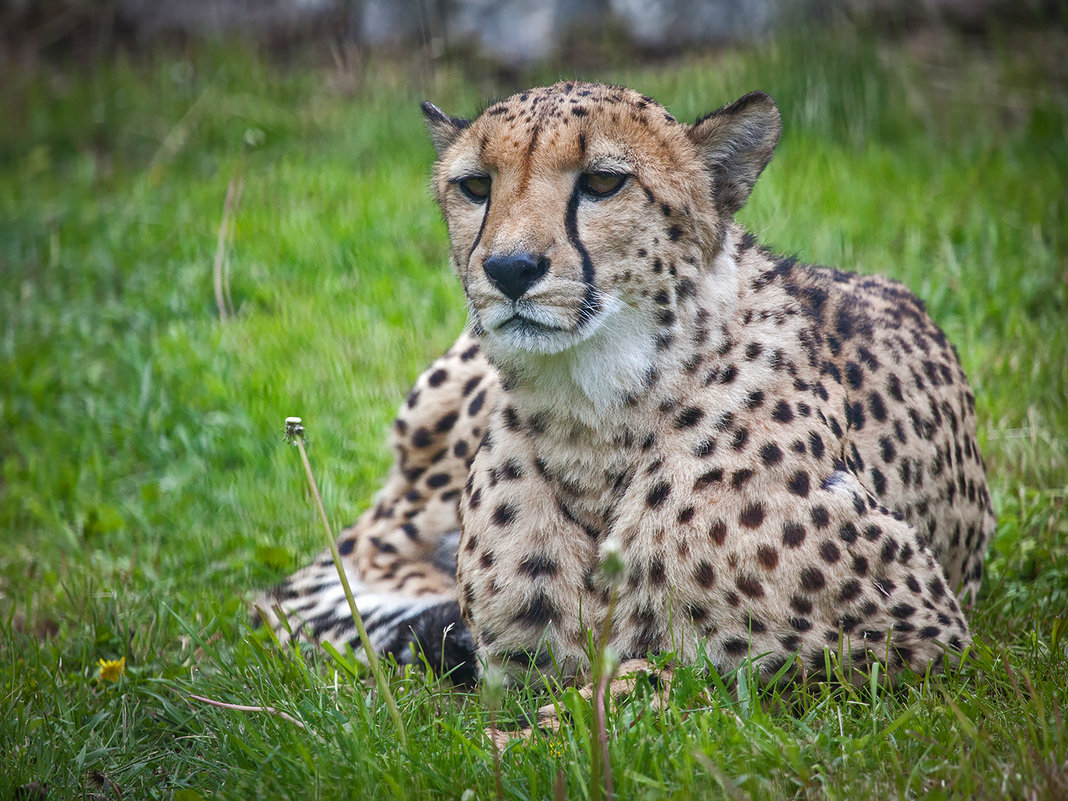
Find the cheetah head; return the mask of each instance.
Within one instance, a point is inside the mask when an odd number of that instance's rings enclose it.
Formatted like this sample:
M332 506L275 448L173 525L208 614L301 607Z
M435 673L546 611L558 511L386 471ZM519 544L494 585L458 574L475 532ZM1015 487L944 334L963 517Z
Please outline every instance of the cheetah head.
M497 367L519 366L569 353L599 337L641 351L652 349L673 299L708 282L730 218L744 203L778 142L781 124L774 102L764 93L753 92L690 125L680 124L660 104L630 89L563 81L551 87L528 90L490 106L473 120L453 118L427 102L422 107L438 157L432 185L450 232L451 260L466 293L473 328ZM649 354L632 359L636 371L653 357Z

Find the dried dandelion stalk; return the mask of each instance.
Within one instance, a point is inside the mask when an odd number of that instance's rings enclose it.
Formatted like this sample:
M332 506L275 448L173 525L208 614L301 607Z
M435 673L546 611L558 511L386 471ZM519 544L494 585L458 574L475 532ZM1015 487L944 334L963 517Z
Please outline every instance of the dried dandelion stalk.
M310 489L318 510L331 554L349 606L351 615L358 632L370 668L375 678L379 693L385 702L393 722L402 747L407 748L406 730L397 705L385 676L382 666L375 652L356 604L336 543L310 464L304 445L305 430L300 417L288 417L285 422L286 439L296 445L300 454Z

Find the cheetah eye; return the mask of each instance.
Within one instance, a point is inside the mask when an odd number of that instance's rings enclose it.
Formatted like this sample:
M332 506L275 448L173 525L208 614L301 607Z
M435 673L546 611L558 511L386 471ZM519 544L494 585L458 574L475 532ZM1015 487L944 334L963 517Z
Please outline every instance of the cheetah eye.
M582 174L580 178L580 187L582 191L591 196L597 198L607 197L619 191L626 182L629 176L627 174L601 171L595 171Z
M489 176L481 175L475 175L455 181L459 186L463 194L471 201L477 203L482 203L488 198L491 186L491 180Z

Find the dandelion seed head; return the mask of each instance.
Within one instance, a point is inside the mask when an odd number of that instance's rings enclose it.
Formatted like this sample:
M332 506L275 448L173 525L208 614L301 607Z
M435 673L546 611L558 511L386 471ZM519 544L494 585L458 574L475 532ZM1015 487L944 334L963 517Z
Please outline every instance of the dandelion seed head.
M491 663L484 667L483 673L481 678L483 699L488 706L495 708L499 705L503 697L505 681L505 675L498 665Z
M295 443L298 440L303 440L305 434L305 430L300 417L286 417L284 425L284 437L287 442Z

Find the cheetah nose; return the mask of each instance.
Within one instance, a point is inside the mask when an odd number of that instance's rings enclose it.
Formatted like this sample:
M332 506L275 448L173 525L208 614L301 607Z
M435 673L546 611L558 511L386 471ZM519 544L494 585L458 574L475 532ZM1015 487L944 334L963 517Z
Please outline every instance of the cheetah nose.
M521 252L505 256L492 256L486 259L483 266L486 274L494 285L505 295L512 300L518 299L548 272L550 263L548 258Z

